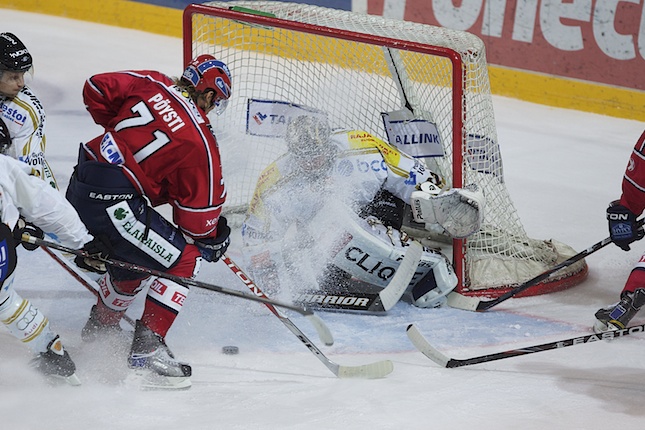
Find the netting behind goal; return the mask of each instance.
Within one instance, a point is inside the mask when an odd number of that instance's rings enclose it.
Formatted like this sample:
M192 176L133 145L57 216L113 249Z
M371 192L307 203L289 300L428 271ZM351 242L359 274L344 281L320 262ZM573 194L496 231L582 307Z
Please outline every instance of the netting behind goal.
M466 32L295 3L242 1L238 2L214 2L188 6L184 14L184 62L202 53L209 53L226 62L233 77L233 96L223 116L211 117L220 145L228 191L227 213L244 213L252 195L258 176L263 169L287 150L280 136L290 116L301 110L314 109L325 113L334 127L364 130L394 144L416 157L430 154L414 153L419 143L439 143L443 154L423 157L429 168L440 172L453 188L475 183L484 191L486 198L485 220L481 231L465 240L453 240L453 262L460 280L459 291L466 294L497 296L575 254L571 248L556 241L535 240L527 236L504 183L503 166L496 131L484 46L480 39ZM582 260L524 294L529 295L565 288L575 284L586 276L586 264Z

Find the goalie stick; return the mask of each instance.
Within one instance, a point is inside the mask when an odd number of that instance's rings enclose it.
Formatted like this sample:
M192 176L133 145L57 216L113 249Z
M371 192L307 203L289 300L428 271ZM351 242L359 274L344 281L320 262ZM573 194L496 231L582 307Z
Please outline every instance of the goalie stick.
M372 379L384 377L393 371L393 364L390 360L385 360L364 365L352 366L340 365L328 359L318 347L306 337L306 336L294 323L271 304L267 302L264 303L275 316L330 370L330 371L340 378L361 378ZM261 297L267 297L261 289L255 284L251 280L227 255L223 255L222 260L251 290L255 294ZM329 345L333 344L333 339L329 331L323 332L317 330L321 339L325 344ZM318 329L317 324L313 325Z
M377 292L370 292L366 291L360 292L355 291L347 292L333 292L311 291L304 292L297 298L296 302L304 306L310 307L315 309L380 314L388 311L394 307L402 297L415 274L423 251L422 245L416 241L412 241L394 275L386 287Z
M537 284L548 279L561 269L569 266L577 262L603 248L612 242L611 237L608 237L562 262L556 265L550 269L518 286L497 298L492 300L483 300L479 298L466 296L453 291L447 297L449 306L460 309L479 312L487 310L495 306ZM636 222L640 230L642 230L645 219L641 219Z
M98 259L108 265L135 272L155 276L171 280L185 286L192 286L213 291L232 296L258 302L267 303L297 312L305 316L314 314L312 310L302 307L280 302L264 297L249 294L239 291L179 276L130 263L111 259ZM21 239L24 242L55 249L86 258L96 259L83 250L77 250L61 245L57 243L38 238L25 233Z
M460 367L503 359L555 349L559 349L572 346L590 343L602 340L610 340L633 334L643 333L645 330L645 324L625 328L618 330L604 332L600 334L591 334L527 347L519 349L513 349L486 355L464 359L460 359L450 358L433 347L412 323L407 328L407 335L415 347L427 357L441 366L447 368L451 368Z

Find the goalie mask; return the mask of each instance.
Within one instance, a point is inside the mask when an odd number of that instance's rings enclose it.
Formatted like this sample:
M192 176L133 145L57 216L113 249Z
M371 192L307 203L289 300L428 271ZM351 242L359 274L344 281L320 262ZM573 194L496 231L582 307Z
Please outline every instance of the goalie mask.
M287 128L285 138L289 152L294 159L296 165L295 167L307 176L318 178L328 174L335 162L338 149L331 141L331 129L326 119L321 117L303 115L297 117L290 122Z
M232 81L230 71L224 62L217 60L213 55L204 54L195 58L187 67L182 75L182 79L190 83L198 93L203 93L211 90L215 92L213 100L214 112L219 116L226 108L231 95Z

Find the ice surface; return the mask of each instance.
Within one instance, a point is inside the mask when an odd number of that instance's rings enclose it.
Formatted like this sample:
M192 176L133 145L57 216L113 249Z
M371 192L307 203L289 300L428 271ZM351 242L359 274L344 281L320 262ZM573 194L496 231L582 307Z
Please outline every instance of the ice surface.
M20 252L16 288L47 314L77 363L81 387L49 387L28 369L29 353L25 347L0 328L0 428L16 430L187 429L573 429L639 428L645 418L645 338L638 335L610 342L600 342L457 369L441 369L413 348L404 331L409 323L415 323L432 343L451 357L465 358L589 333L595 310L616 300L626 278L644 246L638 242L628 254L612 245L587 258L591 273L584 283L567 291L539 297L512 299L483 314L450 309L424 310L400 303L385 317L319 313L337 339L333 347L317 344L332 361L353 366L387 358L394 362L394 373L381 380L344 380L335 378L263 305L194 288L167 341L178 357L193 364L193 388L184 392L142 392L129 383L125 359L129 345L83 345L79 333L95 299L43 252ZM494 105L508 187L529 236L540 239L554 238L581 250L608 236L604 212L608 202L619 196L622 175L631 150L644 126L639 122L541 106L495 96ZM83 108L81 90L84 80L94 73L126 69L157 69L176 76L181 70L181 40L84 22L1 9L0 30L15 32L34 55L35 71L31 84L47 109L47 157L63 190L66 186L76 158L78 143L93 137L100 131ZM205 266L198 279L233 288L246 288L222 263ZM318 337L306 319L290 313L292 320L315 342ZM223 345L237 345L241 351L236 355L222 355ZM142 308L138 301L129 314L135 319ZM633 323L645 323L645 316L639 314ZM230 256L239 257L234 240Z

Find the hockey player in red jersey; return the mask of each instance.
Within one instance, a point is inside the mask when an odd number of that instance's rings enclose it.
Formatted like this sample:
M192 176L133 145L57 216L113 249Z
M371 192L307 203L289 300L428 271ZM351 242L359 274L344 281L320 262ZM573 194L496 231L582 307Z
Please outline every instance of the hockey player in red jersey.
M637 218L645 209L645 131L636 143L628 163L622 183L622 194L619 200L611 202L607 210L607 216L610 234L612 241L623 250L628 251L632 242L642 239L644 235L643 230L638 227ZM594 330L598 333L609 330L623 329L636 314L645 304L645 254L643 254L631 273L620 295L620 302L599 310L595 314Z
M226 64L209 55L201 55L188 65L181 78L174 79L155 71L127 71L99 74L88 79L83 90L84 101L94 121L104 128L104 133L81 146L77 165L67 190L68 197L93 235L106 237L112 245L114 258L184 277L196 277L202 260L216 262L228 247L230 230L224 217L220 216L226 195L217 143L207 115L211 111L222 112L231 94L231 77ZM120 320L138 292L147 290L143 314L137 322L128 362L130 367L148 373L143 383L171 389L190 387L191 366L177 361L165 342L166 335L181 309L188 292L187 287L171 280L142 275L111 267L99 280L99 297L82 332L83 339L90 342L102 333L118 331ZM164 204L171 205L173 225L153 208Z

